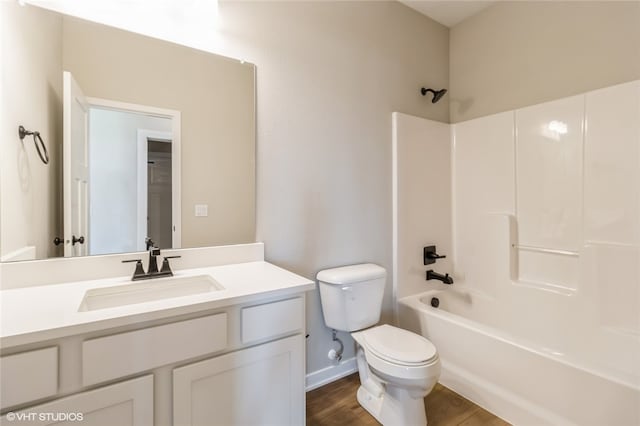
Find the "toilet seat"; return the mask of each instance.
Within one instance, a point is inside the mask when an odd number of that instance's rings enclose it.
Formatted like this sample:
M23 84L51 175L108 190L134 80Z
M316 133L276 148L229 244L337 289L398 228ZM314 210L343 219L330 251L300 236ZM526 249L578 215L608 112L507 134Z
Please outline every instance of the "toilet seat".
M406 366L419 366L428 364L438 355L435 346L427 339L419 335L412 332L385 324L365 330L361 332L363 346L365 346L371 353L385 361L395 364Z
M425 338L414 333L388 325L383 325L352 333L353 337L363 349L367 364L373 369L382 374L400 379L423 381L435 375L439 375L439 359L435 346Z

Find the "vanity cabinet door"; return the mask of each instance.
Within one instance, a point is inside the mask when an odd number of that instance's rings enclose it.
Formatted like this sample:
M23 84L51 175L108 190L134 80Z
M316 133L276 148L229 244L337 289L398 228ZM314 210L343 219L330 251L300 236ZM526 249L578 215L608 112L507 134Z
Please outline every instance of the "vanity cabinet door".
M300 425L305 423L304 354L304 340L301 334L260 345L175 369L173 373L174 425L208 426L213 425Z
M153 415L154 411L153 400L154 395L153 386L153 375L138 378L73 395L15 412L5 414L0 421L1 425L17 424L21 426L32 425L62 425L66 426L79 425L104 426L146 426L153 425Z

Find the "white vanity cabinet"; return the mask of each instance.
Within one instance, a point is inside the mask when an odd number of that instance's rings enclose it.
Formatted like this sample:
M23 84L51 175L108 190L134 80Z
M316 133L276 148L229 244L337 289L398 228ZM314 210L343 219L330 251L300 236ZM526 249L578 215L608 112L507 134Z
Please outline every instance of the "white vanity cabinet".
M305 353L304 290L273 296L253 297L213 309L202 310L139 324L135 322L116 328L107 328L83 334L78 334L4 351L2 359L8 361L6 365L41 365L39 374L47 373L37 381L38 387L26 392L17 384L2 389L9 394L3 398L1 424L54 424L98 426L129 425L133 426L244 425L298 425L305 423ZM82 422L58 417L48 413L82 414ZM17 374L12 382L19 383L21 379ZM20 368L21 374L28 374L27 368Z
M173 370L173 424L182 426L237 425L299 425L305 423L304 342L302 331L304 327L304 300L301 296L287 299L243 307L240 311L240 345L246 345L257 342L266 342L220 356L184 366ZM277 337L293 333L293 336L272 340Z

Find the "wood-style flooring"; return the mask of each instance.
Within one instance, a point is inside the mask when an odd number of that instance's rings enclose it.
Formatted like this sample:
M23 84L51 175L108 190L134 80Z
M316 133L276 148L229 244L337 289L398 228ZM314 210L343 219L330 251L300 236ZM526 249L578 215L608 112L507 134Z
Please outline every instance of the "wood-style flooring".
M349 425L376 426L380 424L357 402L356 393L360 383L357 373L307 393L306 398L306 418L308 426L344 426ZM425 399L427 417L429 426L508 426L509 424L442 385L438 384Z

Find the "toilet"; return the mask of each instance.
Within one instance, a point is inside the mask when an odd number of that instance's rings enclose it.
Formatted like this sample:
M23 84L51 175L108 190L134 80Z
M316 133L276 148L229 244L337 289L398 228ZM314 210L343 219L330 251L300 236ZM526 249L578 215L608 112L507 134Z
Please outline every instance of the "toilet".
M384 426L408 425L426 425L427 421L423 399L434 387L440 375L440 363L436 348L429 340L412 332L388 325L375 325L379 322L386 278L386 269L374 264L358 264L319 271L317 275L323 312L326 325L335 330L350 332L357 345L356 358L361 384L357 392L358 402Z

